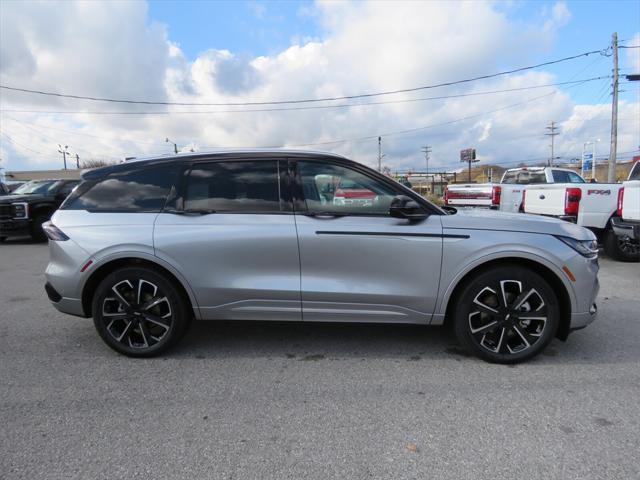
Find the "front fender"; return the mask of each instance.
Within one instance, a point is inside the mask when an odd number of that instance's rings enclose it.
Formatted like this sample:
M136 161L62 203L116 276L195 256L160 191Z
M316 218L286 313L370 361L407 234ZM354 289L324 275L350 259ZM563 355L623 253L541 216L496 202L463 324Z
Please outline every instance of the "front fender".
M444 315L454 290L465 278L470 272L486 263L498 260L525 260L532 261L548 269L562 282L568 294L572 311L576 311L577 305L577 300L574 288L570 280L562 270L562 266L568 263L576 254L552 236L546 235L511 232L467 231L456 232L469 234L470 238L466 240L445 240L443 248L443 260L439 298L434 319L436 323L444 320ZM521 236L528 238L522 238L522 243L512 241Z

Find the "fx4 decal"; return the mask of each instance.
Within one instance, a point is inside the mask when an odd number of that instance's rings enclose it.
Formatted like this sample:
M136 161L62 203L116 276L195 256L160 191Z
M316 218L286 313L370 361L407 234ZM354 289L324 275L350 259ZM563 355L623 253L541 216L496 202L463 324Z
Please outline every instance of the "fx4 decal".
M611 190L604 190L590 189L587 191L587 195L609 195L611 194Z

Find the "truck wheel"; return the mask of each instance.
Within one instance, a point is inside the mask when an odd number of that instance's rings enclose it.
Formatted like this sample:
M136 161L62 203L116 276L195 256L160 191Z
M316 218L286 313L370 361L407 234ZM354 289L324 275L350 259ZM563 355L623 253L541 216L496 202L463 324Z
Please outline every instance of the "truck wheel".
M43 242L47 240L47 237L42 227L42 225L50 219L50 215L37 215L33 220L31 231L31 235L34 240L38 242Z
M605 232L604 241L604 251L612 259L625 262L636 262L640 261L640 243L628 237L618 237L611 228Z
M454 313L454 326L457 339L467 350L481 358L493 363L512 364L527 360L539 354L556 335L560 319L560 311L556 295L546 280L532 270L515 265L510 265L490 269L476 275L467 281L456 301Z

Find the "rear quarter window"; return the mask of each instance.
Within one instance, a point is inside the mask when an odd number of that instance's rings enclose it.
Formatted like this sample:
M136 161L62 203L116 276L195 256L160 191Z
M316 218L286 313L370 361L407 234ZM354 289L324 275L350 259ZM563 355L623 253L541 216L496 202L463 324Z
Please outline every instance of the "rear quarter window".
M84 181L67 199L60 209L114 212L157 212L162 209L177 176L178 170L178 165L160 165L128 169L112 173L101 179Z

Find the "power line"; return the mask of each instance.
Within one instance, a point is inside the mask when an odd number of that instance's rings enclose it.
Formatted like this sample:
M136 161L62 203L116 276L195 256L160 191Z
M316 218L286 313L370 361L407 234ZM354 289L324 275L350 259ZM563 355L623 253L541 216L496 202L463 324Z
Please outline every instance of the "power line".
M293 111L322 109L349 108L365 106L407 103L477 96L528 90L542 88L569 85L580 84L605 79L611 79L610 75L578 80L574 80L562 82L506 89L458 94L398 100L330 105L276 108L260 109L248 109L244 110L240 109L207 111L148 111L136 112L114 111L50 111L34 110L0 109L0 112L19 113L48 114L80 114L103 115L150 115L199 114L239 113L264 112Z
M145 141L124 139L120 138L106 137L87 133L68 130L58 128L54 127L41 125L42 124L34 124L41 128L61 132L73 135L85 136L87 137L96 138L105 141L111 141L118 140L128 142L135 144L146 145L165 145L165 143L155 142L149 142ZM36 131L32 126L26 123L9 116L5 115L5 117L13 121L23 125ZM37 132L42 136L46 138L52 138L45 135L44 136L41 132Z
M271 101L225 102L227 103L217 102L206 103L198 102L166 102L142 100L119 99L76 95L14 87L0 84L0 88L13 91L40 95L74 99L101 102L135 104L153 105L206 106L240 106L309 103L342 100L348 100L411 92L461 84L492 78L534 69L576 59L594 54L607 55L608 49L590 51L534 65L458 80L423 86L372 93L310 99L281 100Z
M401 135L452 124L469 119L481 117L489 114L523 105L540 99L555 95L557 91L532 98L519 102L501 107L492 110L470 115L445 122L419 127L408 129L348 139L311 143L280 145L262 146L256 148L302 147L319 146L346 143L353 143L373 139L379 136L383 137ZM218 146L212 147L204 146L204 148L219 148Z
M20 143L15 140L9 135L6 132L0 131L0 135L4 136L9 142L23 149L28 150L39 155L47 157L49 159L53 159L54 157L50 154L40 151L34 149L28 146L24 145Z

